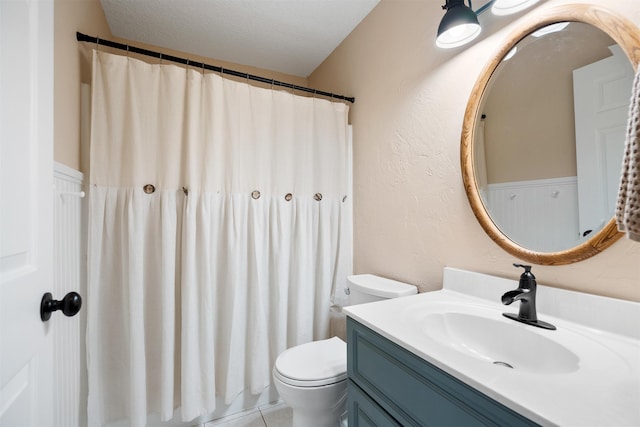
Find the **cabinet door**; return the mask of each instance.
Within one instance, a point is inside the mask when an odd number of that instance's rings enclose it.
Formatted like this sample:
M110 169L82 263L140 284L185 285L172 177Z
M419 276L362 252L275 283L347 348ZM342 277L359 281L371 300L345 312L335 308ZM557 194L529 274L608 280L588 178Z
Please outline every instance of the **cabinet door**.
M348 383L348 414L349 418L348 423L349 427L401 427L401 424L397 423L391 416L365 394L359 387L349 380Z

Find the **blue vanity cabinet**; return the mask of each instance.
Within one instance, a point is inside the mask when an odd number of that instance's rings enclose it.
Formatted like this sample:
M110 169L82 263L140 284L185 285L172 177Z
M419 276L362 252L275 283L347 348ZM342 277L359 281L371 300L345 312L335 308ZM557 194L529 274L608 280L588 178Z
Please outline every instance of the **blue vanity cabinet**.
M355 426L364 427L403 427L399 423L356 385L353 381L349 380L347 389L349 404L348 402L349 427Z
M352 319L347 317L348 353L348 393L349 427L390 426L416 426L420 427L451 426L471 427L476 426L537 426L537 424L492 399Z

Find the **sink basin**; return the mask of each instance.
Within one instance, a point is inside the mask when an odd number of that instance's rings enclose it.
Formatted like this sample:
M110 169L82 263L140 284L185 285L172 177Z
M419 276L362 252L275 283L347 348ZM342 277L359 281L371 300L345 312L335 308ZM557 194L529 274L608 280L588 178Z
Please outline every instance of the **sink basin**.
M423 318L424 332L427 336L440 344L472 357L506 368L510 368L520 371L544 374L565 373L576 371L579 367L579 357L574 353L561 344L548 338L530 326L519 324L508 319L487 317L483 316L458 312L430 313Z
M629 365L625 362L596 336L585 331L564 325L557 330L547 330L535 327L506 318L502 314L506 308L497 305L477 304L466 301L432 301L426 305L416 300L417 304L406 304L399 319L430 352L442 356L441 363L451 362L465 366L465 359L469 369L488 369L495 372L501 371L509 375L564 375L577 373L581 375L601 371L604 365L611 375L623 377L628 374ZM417 329L411 325L421 325Z
M500 305L500 295L519 286L517 281L452 269L445 269L443 289L406 297L347 307L343 311L351 318L478 391L543 426L640 426L640 323L640 304L540 286L538 292L538 318L556 326L557 330L546 330L503 317L503 312L518 313L518 307Z

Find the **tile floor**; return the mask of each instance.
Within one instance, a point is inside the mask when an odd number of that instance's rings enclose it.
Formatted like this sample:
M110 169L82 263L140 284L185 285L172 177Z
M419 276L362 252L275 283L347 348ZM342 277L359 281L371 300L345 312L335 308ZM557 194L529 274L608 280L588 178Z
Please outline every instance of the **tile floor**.
M218 420L209 421L202 426L204 427L292 427L292 412L290 407L283 403L276 404L264 405L256 409L237 414Z

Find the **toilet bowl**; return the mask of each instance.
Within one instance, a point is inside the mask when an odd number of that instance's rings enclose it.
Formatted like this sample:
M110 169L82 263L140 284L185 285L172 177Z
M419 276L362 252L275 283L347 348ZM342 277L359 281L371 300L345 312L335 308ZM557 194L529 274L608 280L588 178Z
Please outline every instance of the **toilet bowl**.
M347 352L346 343L337 336L329 339L305 343L286 350L278 356L273 369L274 384L282 400L292 408L293 416L293 427L329 427L346 426L347 401ZM418 291L414 286L373 275L367 274L347 277L348 288L352 305L414 294Z
M278 356L273 371L273 375L276 388L281 397L293 410L293 426L337 427L346 413L346 343L336 336L330 339L306 343L286 350Z

